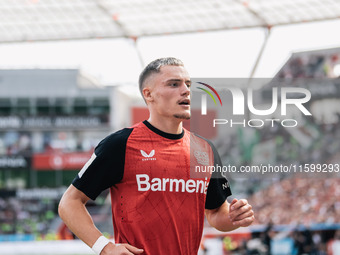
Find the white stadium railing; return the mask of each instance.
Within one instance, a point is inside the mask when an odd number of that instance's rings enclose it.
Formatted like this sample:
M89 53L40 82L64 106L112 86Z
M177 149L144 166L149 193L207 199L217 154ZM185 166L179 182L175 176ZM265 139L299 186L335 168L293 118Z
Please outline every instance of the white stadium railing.
M13 242L0 242L0 254L3 255L60 255L58 254L67 255L85 255L89 254L93 255L94 253L91 248L90 248L80 240L65 240L61 241L35 241Z

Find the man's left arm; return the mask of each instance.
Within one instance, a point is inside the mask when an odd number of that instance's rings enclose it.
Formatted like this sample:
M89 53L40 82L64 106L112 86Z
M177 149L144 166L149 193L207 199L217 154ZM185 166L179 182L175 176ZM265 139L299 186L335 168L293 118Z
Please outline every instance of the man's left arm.
M246 227L252 224L254 220L254 213L251 206L246 199L233 199L231 203L227 203L229 202L225 199L232 194L230 188L229 183L225 175L218 171L213 171L208 187L205 207L205 211L206 217L210 225L218 230L226 232L227 231L231 231L240 227ZM214 163L215 166L221 166L223 165L220 157L215 147L212 142L203 138L203 139L207 141L211 147L213 153Z
M246 199L239 199L241 200L235 199L230 203L226 200L221 206L215 209L205 209L206 217L210 225L218 230L225 232L234 230L240 227L246 227L252 224L254 220L254 213L251 206Z

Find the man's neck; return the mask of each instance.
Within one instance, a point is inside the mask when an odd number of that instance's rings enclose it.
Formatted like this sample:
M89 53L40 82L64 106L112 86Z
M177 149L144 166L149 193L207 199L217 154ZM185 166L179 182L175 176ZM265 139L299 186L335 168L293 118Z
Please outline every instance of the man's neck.
M150 118L148 120L149 123L156 128L166 133L173 134L181 134L183 130L182 125L182 120L179 119L177 120L166 118L162 119L158 119L152 118L150 115Z

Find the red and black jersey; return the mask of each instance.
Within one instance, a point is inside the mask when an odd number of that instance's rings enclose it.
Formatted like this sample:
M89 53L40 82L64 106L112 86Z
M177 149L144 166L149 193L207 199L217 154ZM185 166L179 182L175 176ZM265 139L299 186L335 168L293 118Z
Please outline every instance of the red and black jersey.
M154 255L163 254L197 254L203 230L204 214L204 209L215 209L222 205L226 199L231 193L228 182L224 177L212 178L209 173L193 174L194 165L221 165L220 159L215 149L211 143L204 139L195 135L184 129L181 134L170 134L153 127L149 122L145 121L130 128L123 129L110 135L100 142L91 158L82 169L74 180L73 185L93 200L104 190L110 187L114 233L116 243L128 243L136 247L144 249L144 254Z

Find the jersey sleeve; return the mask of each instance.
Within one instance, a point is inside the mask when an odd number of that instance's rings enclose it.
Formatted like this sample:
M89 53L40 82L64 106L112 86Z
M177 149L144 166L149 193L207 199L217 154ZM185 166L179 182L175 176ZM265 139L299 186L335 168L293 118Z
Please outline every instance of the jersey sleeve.
M207 192L206 199L205 208L208 209L215 209L219 207L224 203L228 196L232 195L229 183L227 179L221 172L217 171L215 171L212 175L209 184ZM215 169L217 169L217 165L222 167L222 162L220 157L216 149L213 144L209 141L208 141L213 151L214 157L214 161Z
M126 128L110 135L103 139L96 147L91 157L76 176L72 183L77 188L94 201L102 191L118 183L122 180L124 172L126 146L128 138L133 129Z

